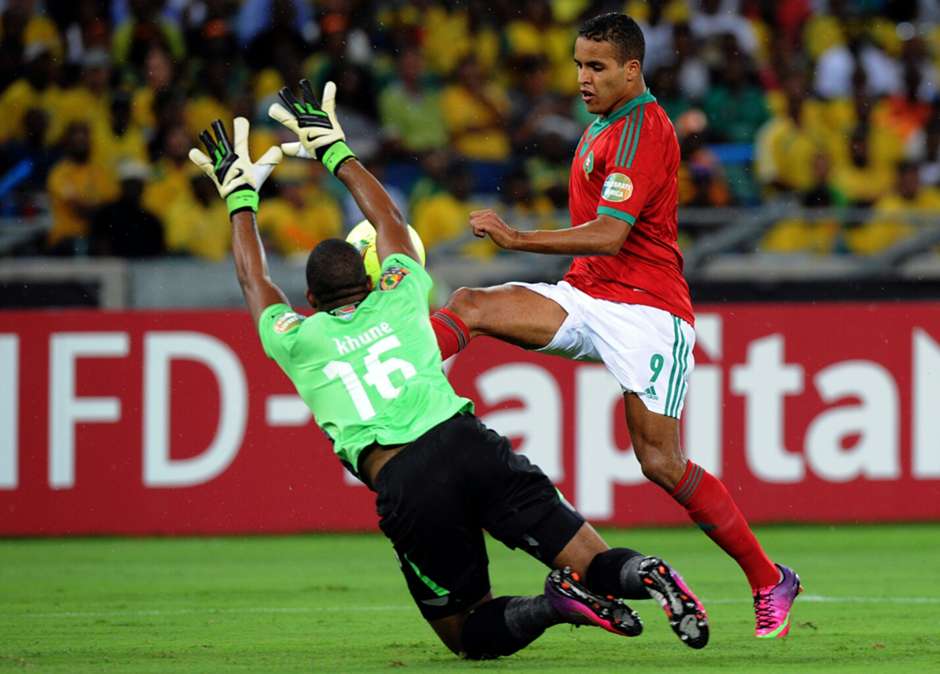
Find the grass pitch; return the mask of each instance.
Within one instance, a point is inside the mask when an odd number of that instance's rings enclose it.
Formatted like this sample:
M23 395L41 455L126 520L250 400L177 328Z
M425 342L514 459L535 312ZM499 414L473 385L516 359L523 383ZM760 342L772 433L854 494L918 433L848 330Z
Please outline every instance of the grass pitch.
M767 527L758 532L770 554L798 570L807 590L794 608L792 633L786 640L758 641L752 637L753 621L748 588L737 566L695 529L604 531L609 542L663 555L682 572L708 606L713 634L708 648L695 652L679 644L658 608L650 602L633 602L645 620L646 632L635 640L617 637L595 628L556 627L517 656L489 662L464 662L447 653L412 605L388 543L377 534L195 539L0 540L0 671L245 672L464 671L468 670L629 672L664 671L936 671L940 666L940 525ZM540 593L545 571L527 556L488 541L495 594Z

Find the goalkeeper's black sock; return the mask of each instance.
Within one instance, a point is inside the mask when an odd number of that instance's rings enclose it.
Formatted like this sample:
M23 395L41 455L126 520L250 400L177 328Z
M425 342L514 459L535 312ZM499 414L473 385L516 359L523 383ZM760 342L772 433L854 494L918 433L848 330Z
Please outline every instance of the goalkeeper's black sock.
M564 622L543 594L529 597L509 596L498 597L474 609L466 619L461 635L463 654L468 659L489 659L510 655L522 649L536 639L549 627Z
M598 554L591 562L586 573L585 583L589 589L599 594L610 595L625 599L649 599L650 597L638 574L639 564L646 557L639 552L626 548L614 548Z

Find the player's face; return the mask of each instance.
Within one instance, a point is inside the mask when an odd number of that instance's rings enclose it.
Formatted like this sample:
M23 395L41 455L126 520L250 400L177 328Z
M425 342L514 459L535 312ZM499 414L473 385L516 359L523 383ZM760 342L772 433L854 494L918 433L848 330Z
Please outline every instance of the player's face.
M629 60L622 64L618 62L616 46L606 41L597 41L579 36L575 43L574 58L578 74L579 91L588 111L594 114L606 115L622 105L629 97L630 84L641 72L638 60Z

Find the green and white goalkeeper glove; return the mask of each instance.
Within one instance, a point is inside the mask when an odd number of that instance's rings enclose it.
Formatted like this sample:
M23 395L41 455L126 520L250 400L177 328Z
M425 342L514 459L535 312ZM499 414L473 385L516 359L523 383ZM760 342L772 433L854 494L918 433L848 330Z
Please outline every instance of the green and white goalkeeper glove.
M248 149L249 121L243 117L236 117L233 124L234 132L234 148L221 121L217 120L212 123L215 139L206 129L198 136L207 149L208 156L196 147L190 150L189 157L214 183L219 193L226 201L230 216L246 209L257 213L259 201L258 191L283 156L281 148L276 146L269 148L256 163L251 162Z
M322 106L318 103L308 80L304 79L300 81L303 101L298 101L287 87L282 88L279 93L280 103L274 103L269 107L268 115L298 135L298 142L286 143L281 146L284 153L290 156L305 158L317 158L334 176L342 163L356 156L345 142L345 135L336 117L335 108L336 87L333 82L327 82L324 88Z

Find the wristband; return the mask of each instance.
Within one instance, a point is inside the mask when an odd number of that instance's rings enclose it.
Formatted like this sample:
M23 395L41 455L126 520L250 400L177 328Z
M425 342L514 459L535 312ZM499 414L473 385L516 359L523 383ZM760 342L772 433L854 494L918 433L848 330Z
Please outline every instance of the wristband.
M331 174L335 175L340 165L347 159L355 158L356 156L345 142L341 141L337 141L327 148L320 159L321 163L329 170Z
M247 189L240 189L233 192L226 197L226 204L228 208L230 216L240 211L247 210L257 213L259 205L259 194L254 190L249 188Z

